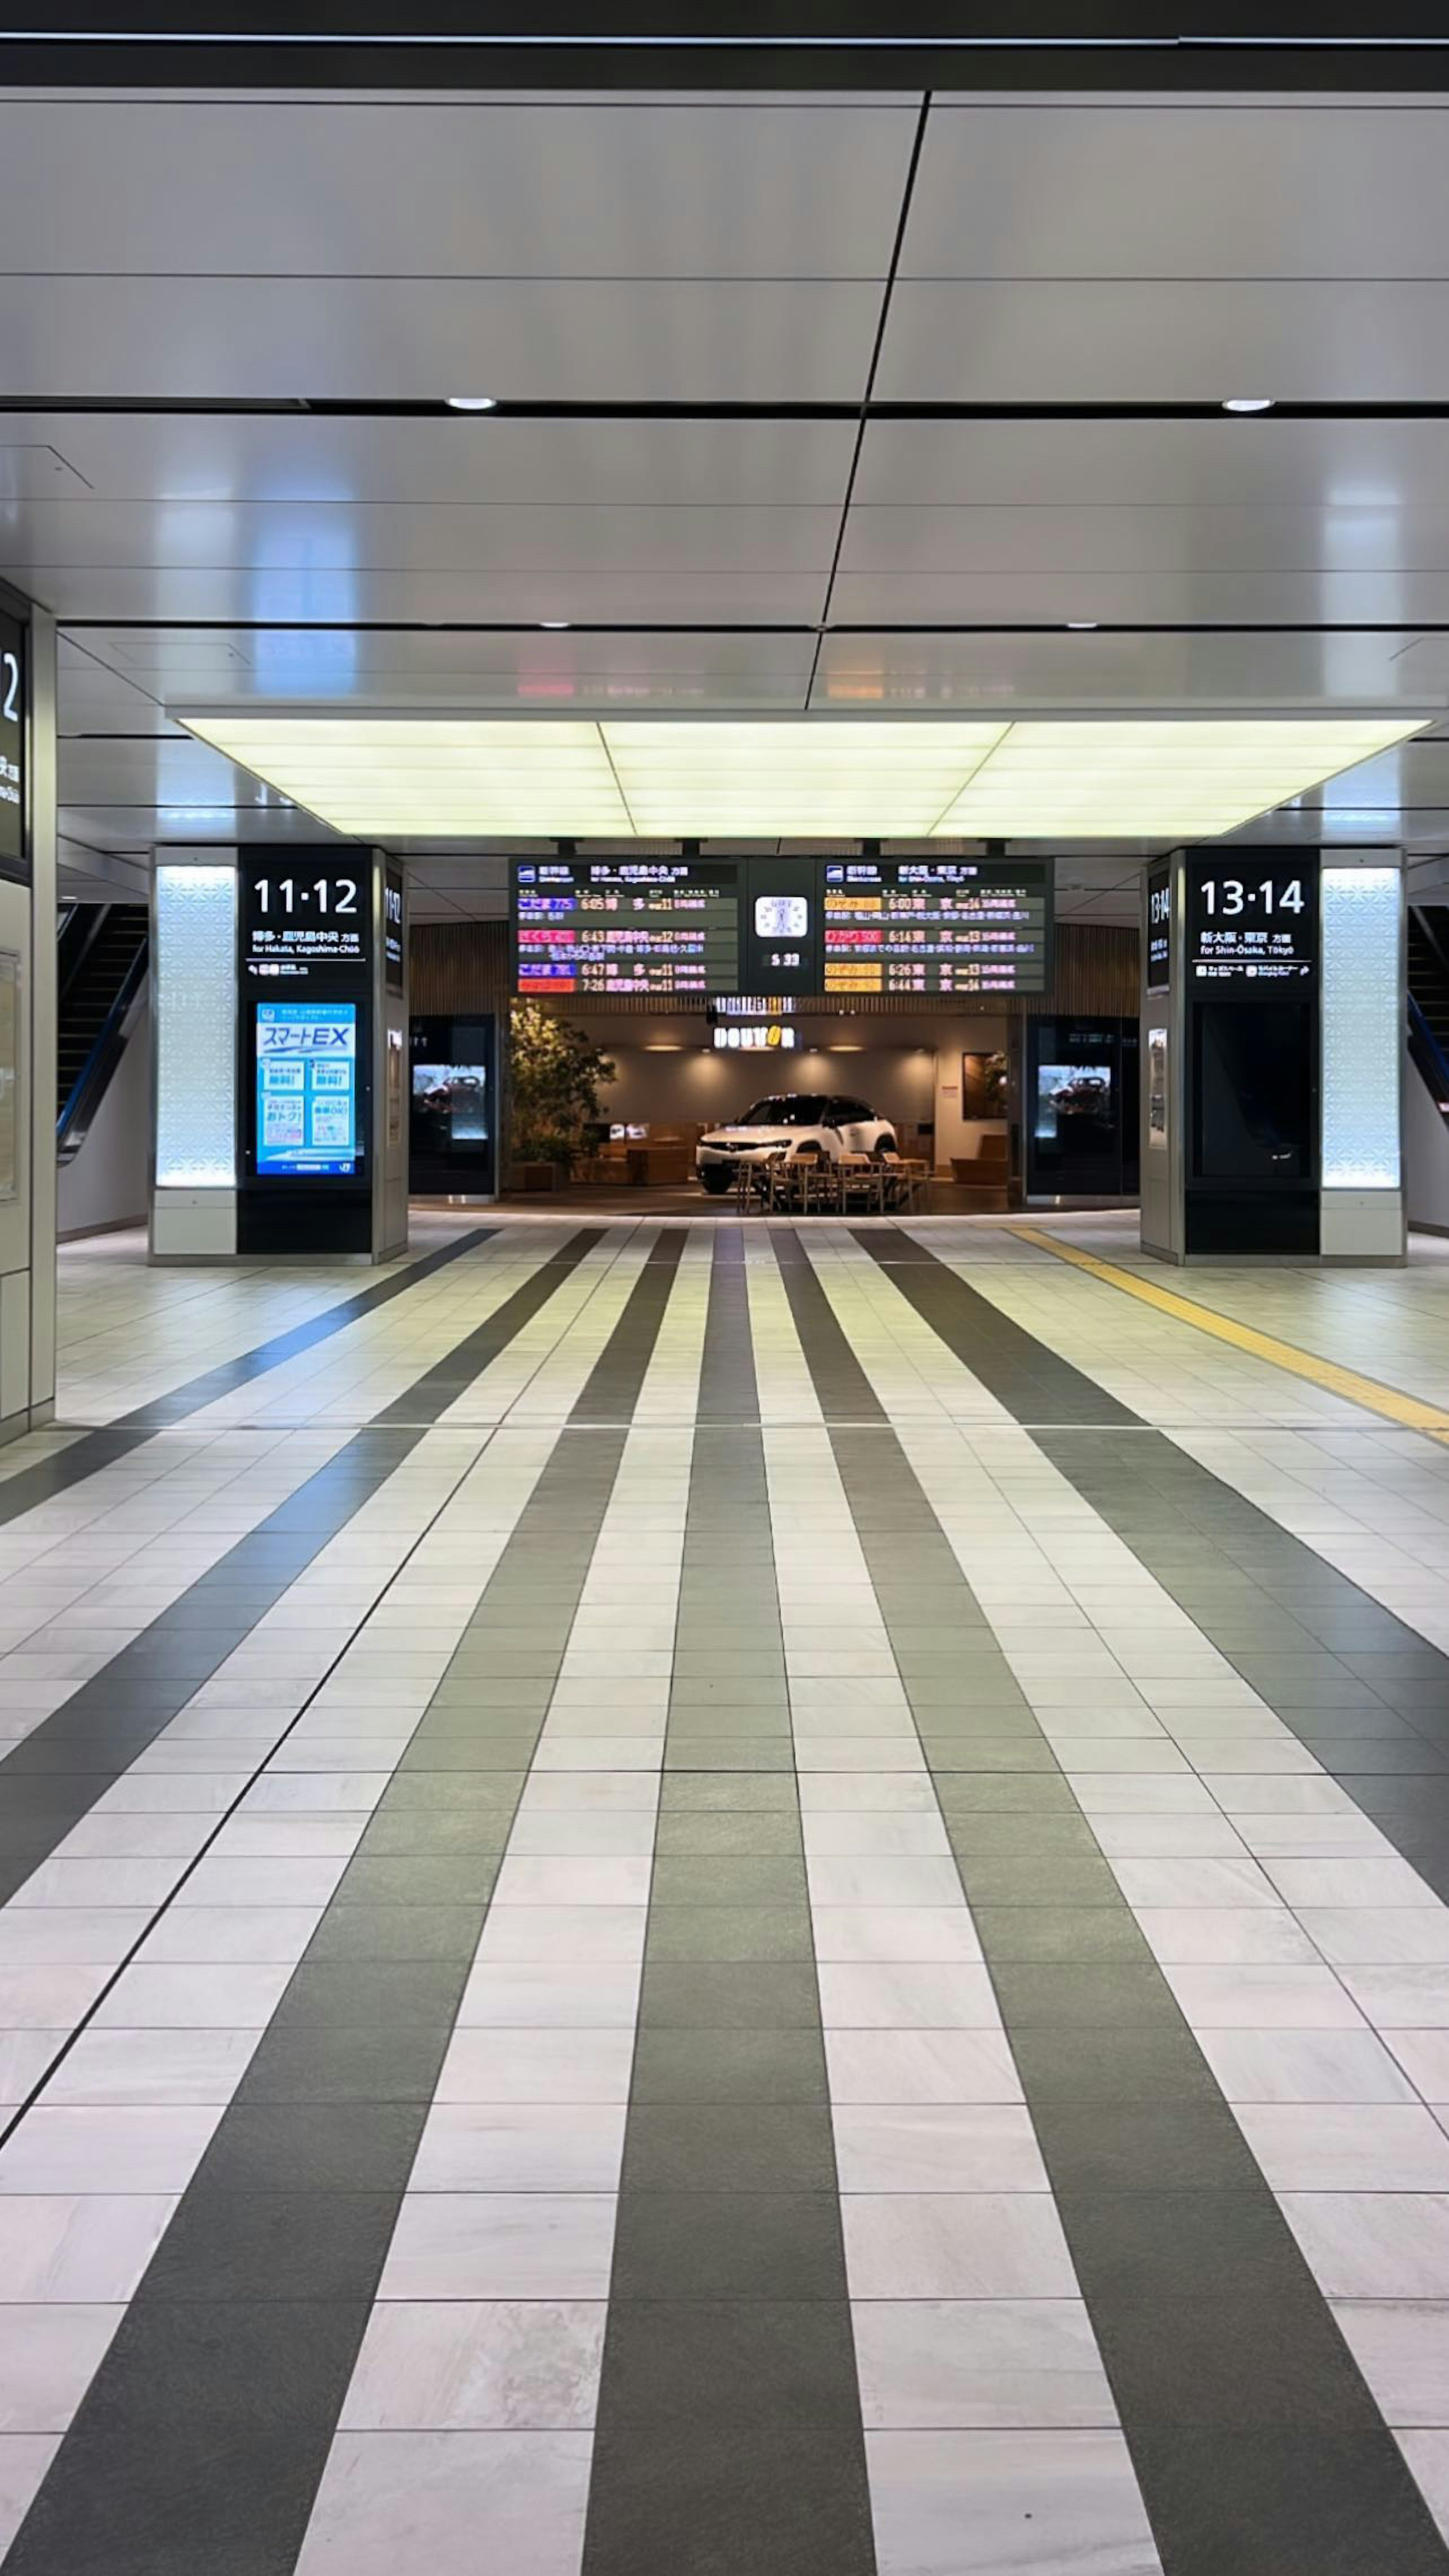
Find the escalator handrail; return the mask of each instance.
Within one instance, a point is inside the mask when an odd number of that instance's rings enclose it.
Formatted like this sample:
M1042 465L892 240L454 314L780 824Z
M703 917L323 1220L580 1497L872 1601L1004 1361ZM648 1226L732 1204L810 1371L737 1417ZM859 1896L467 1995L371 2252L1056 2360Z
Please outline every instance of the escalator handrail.
M1446 907L1415 904L1410 907L1412 921L1431 952L1435 962L1449 986L1449 951L1433 916Z
M1409 1038L1411 1055L1431 1088L1442 1111L1449 1117L1449 1063L1418 1002L1409 994Z
M57 1115L56 1132L57 1152L70 1160L83 1144L93 1113L105 1091L124 1048L123 1026L143 982L149 960L149 932L143 930L101 1027Z

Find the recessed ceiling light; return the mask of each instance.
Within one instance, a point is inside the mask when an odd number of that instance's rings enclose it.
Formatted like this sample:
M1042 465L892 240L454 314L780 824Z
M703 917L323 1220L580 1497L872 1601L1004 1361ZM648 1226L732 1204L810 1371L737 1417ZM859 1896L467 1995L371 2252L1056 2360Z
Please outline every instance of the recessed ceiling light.
M485 396L451 396L446 398L447 407L464 412L487 412L497 407L496 398Z
M1066 631L1098 631L1098 621L1079 621L1066 621Z
M1090 719L936 721L545 719L297 713L255 707L183 715L187 729L343 833L377 842L401 833L444 840L454 833L696 842L718 836L977 840L1213 837L1235 828L1421 729L1414 715Z
M1267 412L1275 407L1274 398L1239 397L1225 399L1221 406L1224 411L1235 414L1253 414Z
M569 631L570 621L555 619L539 621L543 631Z

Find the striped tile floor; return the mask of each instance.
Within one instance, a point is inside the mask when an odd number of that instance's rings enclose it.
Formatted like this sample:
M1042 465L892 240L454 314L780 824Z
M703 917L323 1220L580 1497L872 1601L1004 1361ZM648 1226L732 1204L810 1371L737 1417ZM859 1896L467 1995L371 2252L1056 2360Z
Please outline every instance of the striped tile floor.
M1337 1378L1371 1307L1376 1380L1438 1403L1449 1263L1375 1278L1264 1273L1271 1333L1306 1356L1290 1373L1000 1225L510 1220L480 1224L434 1218L388 1274L147 1273L124 1244L71 1253L61 1425L0 1459L0 2566L13 2576L1116 2576L1449 2576L1449 1447L1347 1400ZM1206 1302L1251 1321L1247 1271ZM1111 1264L1126 1238L1097 1219L1080 1239Z

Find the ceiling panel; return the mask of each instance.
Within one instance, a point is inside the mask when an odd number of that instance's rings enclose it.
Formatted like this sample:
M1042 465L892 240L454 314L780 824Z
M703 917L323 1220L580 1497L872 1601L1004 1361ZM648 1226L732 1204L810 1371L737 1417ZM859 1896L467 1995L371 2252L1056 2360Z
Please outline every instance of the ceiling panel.
M1379 634L1117 633L1070 634L1058 631L975 634L828 634L821 639L820 670L813 701L819 707L982 709L1157 707L1442 704L1445 692L1432 666L1420 677L1412 630Z
M255 777L184 732L159 738L118 740L63 737L59 747L60 794L64 803L234 806L276 802Z
M89 658L63 667L59 700L62 730L151 730L167 698L216 703L234 696L383 706L669 708L803 707L816 651L814 633L520 633L499 635L355 630L219 629L200 634L159 627L86 631ZM140 710L123 720L118 707Z
M1224 417L1206 420L1053 420L873 421L866 430L853 494L857 504L1057 504L1155 506L1258 505L1348 510L1440 507L1449 484L1449 421Z
M1449 112L1432 106L1321 104L1306 100L1290 104L936 103L929 119L901 257L904 276L1439 278L1449 220Z
M350 625L353 621L486 622L537 624L551 618L619 626L659 623L815 625L824 611L826 572L732 572L511 573L374 571L364 567L119 568L45 564L32 565L25 586L64 620L197 620L220 624L255 621Z
M738 573L829 571L839 530L839 505L699 507L670 504L581 504L562 492L550 504L461 506L420 502L359 504L93 501L0 506L0 569L21 580L40 569L241 567L263 574L384 570L522 575L553 572Z
M892 296L875 390L880 399L991 402L1135 402L1220 401L1231 396L1267 396L1282 401L1449 401L1449 282L1157 282L1132 279L973 283L904 281Z
M377 279L30 277L0 279L0 336L6 351L6 392L34 397L430 399L471 391L514 400L742 401L856 400L864 393L882 292L877 283L710 279L495 280Z
M1032 571L841 574L832 592L832 619L851 624L1006 624L1016 621L1096 620L1119 624L1326 625L1384 624L1413 625L1449 619L1449 569L1348 572L1194 568L1168 572Z
M6 172L5 266L14 271L399 277L884 276L890 258L918 115L915 101L694 104L370 100L339 96L321 99L47 98L0 101L0 165Z
M1367 503L1287 505L1104 505L1075 502L980 507L900 504L851 508L840 563L848 574L1062 573L1311 572L1402 574L1419 565L1449 566L1449 497L1442 504L1409 510ZM59 507L45 514L52 524L68 515Z
M73 806L62 803L59 812L60 831L80 842L100 849L141 850L159 842L224 846L232 844L304 845L330 842L339 837L315 817L298 809L249 807L233 810L222 807L180 805L163 809L126 805Z
M25 418L26 437L46 441L73 473L73 494L125 500L256 502L570 503L829 504L843 499L857 435L853 422L784 420L525 420L459 413L404 419L335 416L39 413ZM45 498L50 488L34 467L18 487ZM0 448L0 504L9 490Z

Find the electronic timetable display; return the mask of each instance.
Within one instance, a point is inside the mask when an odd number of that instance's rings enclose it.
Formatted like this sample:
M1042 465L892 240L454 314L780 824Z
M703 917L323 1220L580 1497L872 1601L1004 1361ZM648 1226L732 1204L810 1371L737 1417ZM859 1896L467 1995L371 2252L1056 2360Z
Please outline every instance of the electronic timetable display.
M824 863L823 956L825 993L977 994L986 992L1036 994L1049 990L1053 876L1049 861L843 859Z
M703 998L739 990L740 924L740 870L737 862L685 857L679 859L597 860L575 857L514 863L517 981L520 993Z

